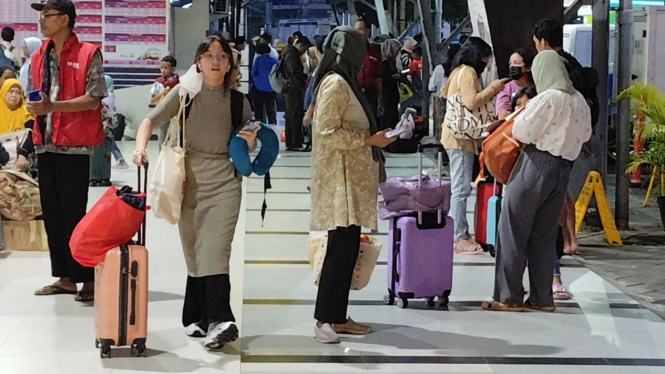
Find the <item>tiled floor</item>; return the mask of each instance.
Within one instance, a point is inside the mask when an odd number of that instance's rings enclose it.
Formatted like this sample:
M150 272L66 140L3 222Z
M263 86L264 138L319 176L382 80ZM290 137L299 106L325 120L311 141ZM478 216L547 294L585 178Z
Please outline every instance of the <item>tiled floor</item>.
M407 310L384 305L387 250L383 251L369 286L351 294L350 315L356 320L371 323L376 332L367 336L344 338L339 346L318 345L313 338L313 306L316 293L306 251L310 202L307 189L310 172L308 154L283 154L274 169L265 225L261 228L262 178L247 179L246 192L231 261L233 291L232 305L240 325L242 338L222 353L207 353L201 341L185 337L180 320L186 273L176 227L149 216L150 284L148 359L129 358L127 350L114 350L114 358L101 360L94 346L94 309L75 302L71 296L41 297L31 296L35 289L51 282L48 253L20 252L0 253L0 374L157 373L232 373L301 372L334 373L356 372L447 373L665 373L665 323L608 283L570 259L564 259L563 278L577 299L561 304L555 314L530 313L508 314L482 312L479 305L491 295L494 269L490 256L455 256L454 286L449 309L428 309L424 302L413 301ZM388 176L410 176L416 172L417 159L412 156L389 157ZM120 184L135 184L136 170L114 170L113 180ZM378 237L387 249L387 224L383 222ZM105 191L99 187L90 191L90 205ZM128 156L134 144L126 142L120 144ZM156 149L152 147L151 156L156 159Z

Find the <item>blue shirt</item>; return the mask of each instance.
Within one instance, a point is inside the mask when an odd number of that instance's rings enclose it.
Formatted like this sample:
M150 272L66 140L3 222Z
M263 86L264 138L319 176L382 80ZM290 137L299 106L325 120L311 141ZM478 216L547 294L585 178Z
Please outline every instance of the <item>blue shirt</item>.
M276 64L278 60L268 54L258 56L252 66L252 72L254 87L260 91L270 93L275 92L270 84L269 77L272 67Z

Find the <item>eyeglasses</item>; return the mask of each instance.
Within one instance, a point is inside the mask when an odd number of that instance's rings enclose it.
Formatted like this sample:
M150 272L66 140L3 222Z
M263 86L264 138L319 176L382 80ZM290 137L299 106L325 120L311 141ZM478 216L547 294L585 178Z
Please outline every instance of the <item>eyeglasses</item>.
M55 16L66 15L63 13L40 13L40 20L45 20Z
M227 54L215 55L214 55L210 53L205 53L200 57L203 59L209 60L210 61L214 61L221 62L229 59L229 56Z

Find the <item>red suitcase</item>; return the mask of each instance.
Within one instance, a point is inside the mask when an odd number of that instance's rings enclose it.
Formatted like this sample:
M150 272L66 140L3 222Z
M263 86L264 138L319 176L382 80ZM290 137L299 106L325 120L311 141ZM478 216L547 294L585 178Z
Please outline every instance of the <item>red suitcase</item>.
M139 241L137 245L128 244L117 247L107 252L105 256L95 269L95 307L96 347L100 349L100 358L111 358L111 347L131 346L133 355L144 358L146 353L148 298L148 253L145 247L145 236L146 222L145 217L142 226L138 234ZM145 178L144 186L147 186L148 167L145 163ZM139 167L139 191L141 190L140 175L141 171Z
M475 238L478 243L483 245L484 250L487 242L487 237L486 233L487 227L487 221L488 203L490 198L497 195L500 195L503 187L501 184L496 183L496 185L493 180L489 181L480 182L477 187L477 193L475 217Z

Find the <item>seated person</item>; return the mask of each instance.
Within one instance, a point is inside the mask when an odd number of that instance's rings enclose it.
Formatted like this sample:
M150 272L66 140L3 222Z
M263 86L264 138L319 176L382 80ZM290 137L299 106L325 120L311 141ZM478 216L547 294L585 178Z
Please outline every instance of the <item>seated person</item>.
M14 78L16 77L16 73L15 72L11 67L7 66L0 66L0 87L1 87L6 79Z
M22 87L18 80L12 78L6 79L0 88L0 136L26 129L32 130L34 123L34 117L26 110L26 103L24 99L24 92ZM28 160L30 155L34 154L34 147L31 133L28 132L22 139L22 144L19 144L14 157L11 151L10 156L17 158L14 160L8 160L10 167L22 171L27 170L30 166Z

